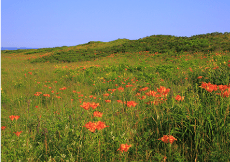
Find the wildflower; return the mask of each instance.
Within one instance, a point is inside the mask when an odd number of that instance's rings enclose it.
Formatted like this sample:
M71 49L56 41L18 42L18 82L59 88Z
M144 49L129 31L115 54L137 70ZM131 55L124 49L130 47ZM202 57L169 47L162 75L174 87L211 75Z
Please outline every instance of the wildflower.
M117 100L118 103L123 103L122 100Z
M152 91L150 90L149 92L145 93L147 96L155 96L157 92Z
M131 107L132 106L134 107L138 104L134 101L128 101L127 104L128 107Z
M140 99L146 99L146 96L141 96L143 97L139 98Z
M157 140L162 140L164 143L168 143L168 136L166 135L162 135L164 136Z
M106 128L104 127L108 127L110 126L106 126L104 122L98 121L96 124L96 129L100 130Z
M147 87L143 87L145 88L142 88L138 91L145 91L149 88Z
M59 90L66 90L66 87L62 87L64 88L59 88Z
M1 130L4 130L6 127L7 126L1 126Z
M16 136L20 137L18 136L23 132L21 131L19 132L13 132L17 135Z
M89 123L85 124L86 125L82 127L85 127L90 131L94 133L96 129L96 124L92 122L87 122Z
M85 103L87 102L83 102L83 105L79 105L82 107L86 110L88 110L90 107L90 103L89 102Z
M99 103L94 103L93 101L90 105L90 106L92 109L96 109L98 105L99 106L100 106Z
M99 112L100 111L96 111L93 113L94 117L102 117L103 113Z
M109 94L107 93L105 94L102 95L104 96L109 96Z
M116 88L120 91L124 91L124 88L122 87Z
M13 121L15 117L16 116L13 115L9 116L9 118Z
M43 93L41 92L37 92L33 95L38 96Z
M164 136L157 140L161 140L165 143L171 143L171 144L176 140L178 140L176 138L171 135L162 135Z
M170 91L169 87L168 89L164 88L166 87L160 86L160 89L157 88L157 91L162 94L166 96L168 95L166 94Z
M106 126L104 122L99 121L95 123L90 121L91 122L89 122L84 126L82 127L85 127L90 131L94 133L96 129L99 130L106 128L104 127L108 127L110 126Z
M178 95L174 98L178 101L180 101L184 100L184 96L180 97L182 96Z
M105 100L106 103L110 103L112 101L110 100Z
M110 93L112 93L117 89L108 89L108 91L113 91Z
M128 145L127 143L125 144L121 144L119 149L116 151L120 150L122 153L123 151L127 152L128 150L131 146L132 145Z
M168 137L169 141L171 144L176 140L178 140L176 138L170 135Z
M14 116L15 120L17 121L18 120L20 116Z

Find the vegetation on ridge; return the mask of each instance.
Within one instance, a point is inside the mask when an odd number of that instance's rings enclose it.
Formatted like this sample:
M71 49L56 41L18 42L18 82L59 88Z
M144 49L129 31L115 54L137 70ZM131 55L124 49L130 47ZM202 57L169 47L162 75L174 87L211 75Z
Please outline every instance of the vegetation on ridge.
M151 54L155 53L159 53L169 55L175 55L175 53L181 53L185 51L190 52L202 52L206 53L216 51L230 51L230 33L220 33L216 32L212 33L197 35L190 37L179 37L168 35L154 35L140 39L136 40L120 39L113 41L109 42L91 41L85 44L80 45L71 47L65 47L67 46L52 48L36 49L30 50L26 52L23 50L17 50L17 52L25 52L24 54L29 55L37 53L47 53L41 57L30 60L32 63L39 62L68 62L87 61L91 61L99 58L108 56L112 54L123 53L130 53L143 51L147 51ZM8 53L12 51L3 51L3 53Z

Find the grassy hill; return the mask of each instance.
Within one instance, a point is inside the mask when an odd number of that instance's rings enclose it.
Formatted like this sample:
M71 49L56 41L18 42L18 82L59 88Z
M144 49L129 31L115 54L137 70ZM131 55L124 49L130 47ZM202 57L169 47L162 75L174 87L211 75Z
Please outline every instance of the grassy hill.
M27 50L17 50L16 53L23 53L26 55L31 55L31 58L36 58L31 60L32 63L39 62L67 62L88 61L95 60L95 59L108 56L112 54L118 54L132 53L146 51L150 54L159 53L169 56L173 55L177 55L177 53L190 52L202 52L206 53L216 51L230 51L230 33L220 33L216 32L212 33L197 35L190 37L179 37L168 35L154 35L140 39L136 40L120 39L113 41L109 42L91 41L85 44L69 47L64 46L62 47L50 48ZM37 58L32 56L35 54L41 54L41 56ZM16 51L2 51L2 53L11 53Z

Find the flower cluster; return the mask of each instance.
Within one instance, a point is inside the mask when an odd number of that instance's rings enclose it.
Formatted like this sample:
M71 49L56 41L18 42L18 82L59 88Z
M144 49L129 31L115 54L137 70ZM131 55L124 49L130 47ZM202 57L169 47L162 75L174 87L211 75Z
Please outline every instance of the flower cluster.
M100 106L99 103L91 102L93 103L87 102L83 102L83 105L79 105L86 110L88 110L91 106L92 109L96 109L98 105L99 106Z
M17 116L13 115L12 115L8 117L11 119L12 122L15 118L16 122L18 120L20 116L15 115Z
M165 143L171 143L171 144L176 140L178 140L176 138L171 135L162 135L164 136L157 140L160 140L164 142Z
M99 130L106 128L104 127L108 127L110 126L106 126L105 123L100 121L96 122L90 122L92 121L88 122L87 124L84 124L86 125L82 127L85 127L90 131L94 133L96 129Z

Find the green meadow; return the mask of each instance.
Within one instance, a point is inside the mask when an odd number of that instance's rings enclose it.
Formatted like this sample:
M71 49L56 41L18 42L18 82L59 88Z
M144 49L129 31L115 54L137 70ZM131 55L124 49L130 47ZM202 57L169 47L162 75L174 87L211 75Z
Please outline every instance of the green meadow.
M220 33L216 32L188 37L179 37L167 35L154 35L136 40L120 39L108 42L92 41L85 44L69 47L64 47L23 50L11 50L1 51L1 161L6 162L10 161L51 162L109 162L127 161L134 162L146 161L159 162L171 162L212 161L225 162L230 161L230 61L230 33Z

